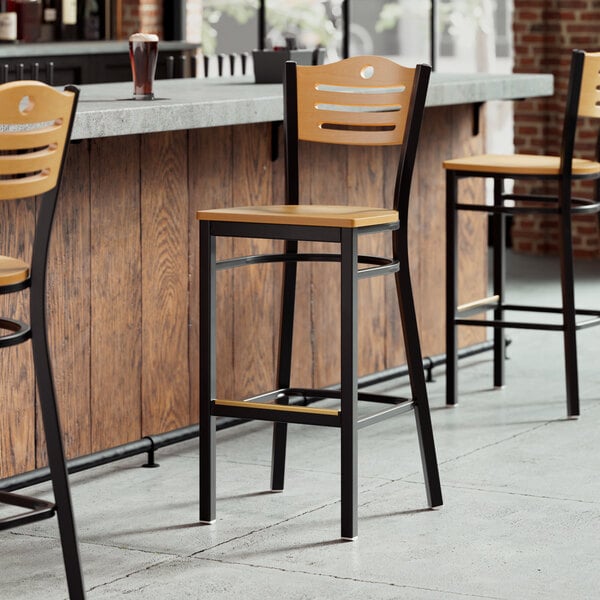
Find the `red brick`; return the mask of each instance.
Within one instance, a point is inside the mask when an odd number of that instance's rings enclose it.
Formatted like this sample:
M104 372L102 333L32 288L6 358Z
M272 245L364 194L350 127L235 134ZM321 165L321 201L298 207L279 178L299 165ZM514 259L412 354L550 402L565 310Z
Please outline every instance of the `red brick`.
M529 152L555 154L559 153L563 114L565 105L571 53L572 48L580 47L590 51L600 51L600 41L596 35L600 24L600 0L514 0L514 21L515 53L514 72L551 72L555 78L555 93L552 99L515 103L515 129L514 140L516 152ZM574 222L574 235L576 239L575 256L600 256L600 229L597 215L586 218ZM549 238L542 242L536 239L536 243L519 241L519 235L531 235L537 227L516 217L513 232L515 246L533 253L556 252L556 244ZM594 158L596 128L585 121L581 121L576 144L576 155L586 158ZM582 197L593 197L593 184L588 183L574 186L574 193ZM530 182L516 182L515 191L524 193L540 186ZM538 227L549 235L557 226L543 218L539 218Z

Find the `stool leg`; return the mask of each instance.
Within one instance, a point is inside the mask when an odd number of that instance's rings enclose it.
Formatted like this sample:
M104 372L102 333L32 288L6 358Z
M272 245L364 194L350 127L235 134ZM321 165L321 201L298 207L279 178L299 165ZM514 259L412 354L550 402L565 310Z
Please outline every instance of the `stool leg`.
M45 300L47 252L56 198L56 194L52 202L48 197L40 206L32 258L30 297L30 317L33 360L48 455L48 462L56 505L56 514L58 523L70 600L83 600L85 596L83 579L74 519L58 411L48 347Z
M32 327L32 341L36 374L40 404L45 432L49 466L56 506L56 511L70 600L85 599L84 587L70 492L59 422L47 353L45 347L45 336L39 336Z
M413 297L408 258L408 249L406 244L407 234L404 224L394 235L395 255L400 259L400 269L396 274L396 288L401 318L402 328L415 415L422 464L425 480L427 499L430 507L441 506L443 502L427 392L416 314Z
M358 438L357 415L358 394L357 371L357 308L358 270L357 238L356 231L349 229L342 229L341 240L341 537L345 539L356 539L358 532L358 453L357 444Z
M506 215L498 213L492 216L493 228L493 293L499 297L499 307L503 306L505 299L505 284L506 278L505 274L506 256L505 240L506 234ZM495 327L493 335L494 386L498 388L505 386L505 328ZM504 190L502 178L496 177L494 181L494 206L502 206L502 198ZM497 308L494 312L494 320L503 321L503 308Z
M282 296L282 305L280 329L277 385L279 389L285 389L290 387L294 315L295 309L295 302L297 263L295 261L285 263ZM271 491L282 491L284 486L287 431L287 423L275 423L273 427L271 484ZM286 241L286 254L296 254L298 249L298 241ZM286 396L277 402L282 403L288 403L290 399Z
M42 412L48 455L48 460L56 506L56 511L70 600L84 599L85 597L77 538L72 508L72 502L68 482L67 468L64 458L63 449L54 395L53 391L42 387L47 377L42 377L38 382L40 404ZM45 368L38 365L36 369L38 373Z
M574 292L574 275L572 241L571 222L570 214L562 213L559 217L560 238L559 243L563 316L563 332L566 382L567 408L568 417L576 417L580 415L578 380L577 350L576 337L576 314Z
M457 334L455 322L456 309L458 304L457 283L457 215L455 209L458 185L457 178L454 172L447 170L446 175L446 405L453 405L457 403L458 392L457 387Z
M216 389L215 348L216 274L216 247L215 240L210 231L211 222L200 221L200 308L199 331L200 340L199 385L199 440L200 446L199 469L200 503L200 521L206 523L214 523L216 512L216 419L210 412Z

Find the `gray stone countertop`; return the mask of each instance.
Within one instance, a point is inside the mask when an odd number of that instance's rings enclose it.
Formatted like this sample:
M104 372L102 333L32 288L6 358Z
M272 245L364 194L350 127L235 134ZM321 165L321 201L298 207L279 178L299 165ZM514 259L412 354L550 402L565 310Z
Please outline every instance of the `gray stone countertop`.
M48 57L99 54L126 54L128 50L128 41L103 40L101 41L80 41L37 43L20 43L0 45L0 60L4 58L43 58ZM159 50L163 51L192 50L199 48L200 44L182 41L161 41Z
M127 82L80 86L81 94L73 131L72 139L83 139L167 131L277 121L283 117L282 84L254 84L253 77L219 79L173 79L156 81L154 88L156 98L151 101L136 101L132 99L132 84ZM476 103L494 100L510 100L553 95L553 75L535 74L443 74L433 73L425 105L429 107Z

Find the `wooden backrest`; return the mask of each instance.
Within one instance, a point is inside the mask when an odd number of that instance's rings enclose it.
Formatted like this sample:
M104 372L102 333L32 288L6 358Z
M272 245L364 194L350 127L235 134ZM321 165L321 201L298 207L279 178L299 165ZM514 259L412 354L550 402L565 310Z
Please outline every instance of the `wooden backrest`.
M579 116L596 118L600 118L600 52L592 53L586 52L584 55L584 60L578 111Z
M430 65L420 64L410 69L383 57L373 56L359 56L322 66L300 66L287 61L284 75L286 204L299 204L299 164L298 141L351 145L375 146L400 145L393 205L400 213L401 222L408 213L411 181L431 70Z
M32 197L49 191L56 187L59 179L65 148L69 137L77 94L75 90L59 91L43 83L35 81L16 81L0 85L0 200Z
M321 66L296 67L298 90L297 94L298 138L307 141L354 145L391 145L403 143L415 78L416 69L402 66L386 58L375 56L360 56Z

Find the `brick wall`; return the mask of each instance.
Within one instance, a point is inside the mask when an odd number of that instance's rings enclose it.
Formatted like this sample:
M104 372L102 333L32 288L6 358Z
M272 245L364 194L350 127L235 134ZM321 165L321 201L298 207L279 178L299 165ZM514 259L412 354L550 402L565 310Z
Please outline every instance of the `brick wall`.
M122 38L125 39L131 34L136 32L153 33L157 34L162 38L162 0L122 0L123 13L122 18Z
M575 48L591 51L600 51L600 0L515 0L514 14L515 72L532 72L553 73L556 91L552 98L533 99L515 103L514 117L515 123L514 143L516 152L559 154L571 50ZM557 250L556 233L556 220L545 217L515 217L512 230L513 247L519 251L538 254L555 254ZM600 257L600 230L598 216L577 217L573 232L576 257ZM582 120L579 125L576 152L579 157L594 158L596 129L590 120ZM576 193L584 197L591 197L593 190L590 185L577 187ZM526 189L521 183L519 189Z

